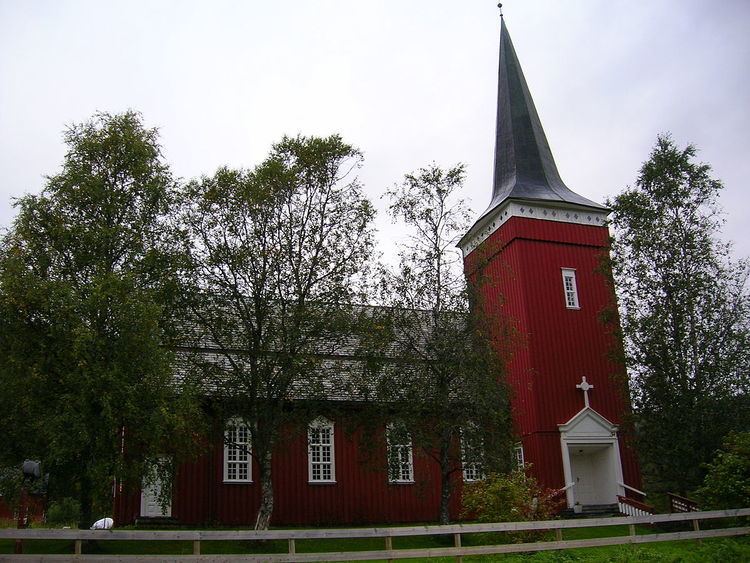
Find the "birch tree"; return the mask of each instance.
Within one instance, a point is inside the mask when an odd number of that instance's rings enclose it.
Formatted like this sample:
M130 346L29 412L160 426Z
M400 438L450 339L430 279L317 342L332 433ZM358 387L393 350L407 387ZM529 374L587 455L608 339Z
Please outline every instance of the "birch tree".
M356 173L362 162L362 154L336 136L325 138L306 137L286 138L273 146L269 157L252 171L221 169L213 176L189 183L184 194L188 205L182 215L189 241L187 274L192 288L192 319L195 324L196 345L211 352L195 356L205 388L226 419L239 416L247 425L251 436L250 452L258 464L262 498L255 525L256 529L268 529L274 506L272 464L273 452L285 427L306 414L305 407L325 401L337 388L338 373L323 360L347 340L355 304L362 299L359 289L373 251L373 207L363 195Z
M477 278L471 286L467 284L456 243L469 227L467 206L459 196L465 174L462 164L446 170L434 164L405 176L403 183L388 192L390 215L406 227L408 238L401 244L398 267L384 274L383 298L390 307L388 322L394 338L390 344L400 363L382 367L378 390L379 400L389 408L387 415L398 419L408 428L416 447L436 461L440 469L441 497L438 518L441 523L447 523L456 474L462 470L462 453L473 452L471 462L487 469L507 469L510 460L511 440L510 413L502 359L497 352L496 339L503 331L501 320L485 318L481 304L481 279Z
M173 200L175 183L162 157L156 130L145 128L138 113L128 112L118 115L100 114L84 123L71 126L64 135L67 151L60 172L47 178L42 194L24 196L15 203L19 212L3 242L0 257L0 333L2 337L0 410L4 419L0 429L0 461L19 465L25 458L40 459L50 476L50 496L75 496L80 502L82 527L91 526L93 509L111 511L112 481L140 484L146 459L173 451L196 425L185 423L195 412L191 394L173 381L171 345L175 339L176 265L173 259L173 237L165 222ZM130 456L123 455L123 432L127 434Z
M687 493L701 483L707 462L730 429L744 430L750 420L747 397L750 370L750 313L747 289L748 263L731 257L731 246L718 238L723 220L718 200L723 184L711 176L710 165L695 162L696 149L691 145L680 150L669 136L659 136L649 159L642 167L634 187L629 188L609 202L613 230L612 265L620 307L627 365L630 372L638 445L647 482L653 490Z

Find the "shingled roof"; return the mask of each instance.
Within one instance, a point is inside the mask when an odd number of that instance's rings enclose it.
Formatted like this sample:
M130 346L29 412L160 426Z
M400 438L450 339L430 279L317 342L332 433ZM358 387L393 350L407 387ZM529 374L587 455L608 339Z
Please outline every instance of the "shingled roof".
M433 322L432 311L367 305L348 308L353 316L362 315L372 320L399 317L400 321L393 326L394 332L372 350L363 345L362 335L355 332L339 333L332 332L326 337L316 340L304 355L317 360L316 369L310 375L310 381L295 381L290 390L290 398L298 400L324 397L333 401L362 401L371 396L376 382L371 380L370 393L366 393L363 385L368 386L367 381L374 376L373 367L378 364L379 369L395 369L407 373L417 369L420 354L408 353L409 347L425 348ZM247 352L243 350L243 341L238 332L231 341L224 343L230 348L223 348L212 340L211 336L200 328L194 319L183 324L183 341L175 350L175 361L173 367L176 379L183 382L189 376L197 377L204 391L209 394L218 390L223 379L231 380L232 363L243 364L247 358ZM466 313L447 311L442 314L452 323L466 323ZM207 368L214 374L209 380L202 377ZM407 334L403 327L408 325L412 327Z

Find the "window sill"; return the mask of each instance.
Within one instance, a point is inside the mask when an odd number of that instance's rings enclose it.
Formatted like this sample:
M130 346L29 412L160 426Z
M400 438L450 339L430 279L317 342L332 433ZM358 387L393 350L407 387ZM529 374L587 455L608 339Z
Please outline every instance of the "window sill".
M410 481L403 480L395 481L389 480L389 485L411 485L415 484L415 480L408 480Z
M223 484L238 485L242 485L253 484L253 480L226 480L226 479L222 481Z
M571 310L580 310L580 306L570 307L572 306L566 306L566 309Z
M337 480L308 480L308 484L313 485L333 485L337 484Z

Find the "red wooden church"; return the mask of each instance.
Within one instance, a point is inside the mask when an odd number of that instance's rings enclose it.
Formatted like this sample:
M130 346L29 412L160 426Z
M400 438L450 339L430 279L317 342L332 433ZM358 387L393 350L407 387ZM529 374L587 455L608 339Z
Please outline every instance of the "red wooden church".
M568 505L613 505L618 496L638 492L640 477L634 454L620 428L628 403L624 368L610 360L618 342L600 321L600 312L614 306L613 288L598 271L602 257L608 252L607 209L571 191L561 180L504 22L501 26L494 184L490 205L460 242L469 276L481 257L493 279L482 302L513 318L522 341L509 366L509 381L514 392L513 417L521 442L515 452L520 463L527 462L542 484L565 492ZM354 436L342 430L342 421L319 418L311 422L307 432L279 446L273 464L275 503L272 523L309 525L434 520L439 504L439 472L436 463L411 451L411 444L389 444L399 463L396 473L364 461ZM181 523L253 524L260 500L260 491L252 476L258 474L251 457L241 447L224 446L179 469L170 504L164 512L151 486L136 494L115 494L115 520L120 525L141 517L171 516ZM230 442L240 445L248 440L247 428L229 423ZM480 470L469 464L463 470L463 480L480 479ZM458 505L452 506L452 516L458 517Z

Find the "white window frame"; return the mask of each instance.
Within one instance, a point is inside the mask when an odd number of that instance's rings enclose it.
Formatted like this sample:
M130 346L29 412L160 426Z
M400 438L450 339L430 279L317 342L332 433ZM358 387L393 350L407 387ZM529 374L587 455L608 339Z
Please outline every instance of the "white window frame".
M517 444L513 449L513 459L518 470L523 470L525 467L525 458L524 449L522 444Z
M335 462L335 435L333 422L321 417L314 420L308 426L308 483L336 483Z
M466 439L462 431L460 438L461 456L463 480L468 483L483 480L485 477L483 464L481 459L469 459L467 456ZM480 442L479 448L483 448L483 443Z
M576 274L576 270L571 268L561 268L562 274L564 297L566 308L571 309L580 309L580 306L577 287Z
M252 483L252 443L250 429L246 421L240 418L234 418L227 421L224 433L223 466L223 483ZM241 438L239 434L244 435L244 442ZM244 469L245 476L241 476ZM233 431L236 435L232 436Z
M387 464L388 482L392 484L411 484L415 483L414 476L413 451L412 440L410 434L393 423L389 423L386 428L387 460ZM406 439L402 442L394 442L394 434L400 429L400 434ZM393 473L395 469L398 473Z

